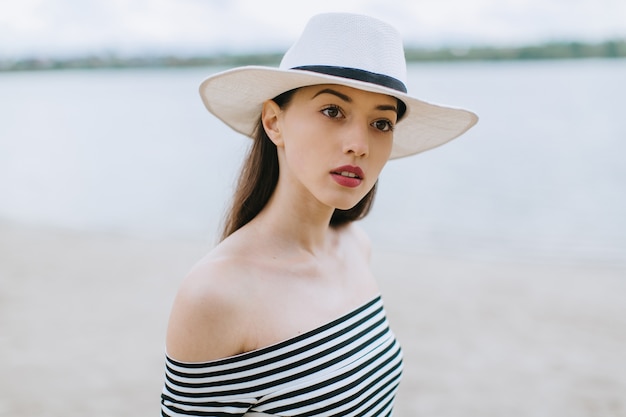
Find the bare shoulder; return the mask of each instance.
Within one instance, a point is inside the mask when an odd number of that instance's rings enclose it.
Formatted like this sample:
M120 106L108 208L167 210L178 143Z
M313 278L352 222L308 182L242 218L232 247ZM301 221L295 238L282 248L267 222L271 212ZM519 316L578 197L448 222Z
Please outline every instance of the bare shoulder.
M245 343L245 306L241 296L245 283L242 279L245 275L245 266L235 254L225 254L218 250L214 250L194 266L180 285L172 307L167 333L166 348L168 354L171 358L185 362L202 362L234 355L243 352Z

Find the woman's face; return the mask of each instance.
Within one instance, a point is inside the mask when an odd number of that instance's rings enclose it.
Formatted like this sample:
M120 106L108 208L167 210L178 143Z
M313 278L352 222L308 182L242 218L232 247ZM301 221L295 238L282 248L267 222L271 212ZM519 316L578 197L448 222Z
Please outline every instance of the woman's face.
M276 116L268 134L277 145L280 165L281 181L287 181L296 187L302 198L306 198L306 194L312 195L324 205L345 210L353 207L371 190L390 155L393 141L393 131L397 118L397 98L339 85L318 85L298 89L287 106L281 110L272 102Z

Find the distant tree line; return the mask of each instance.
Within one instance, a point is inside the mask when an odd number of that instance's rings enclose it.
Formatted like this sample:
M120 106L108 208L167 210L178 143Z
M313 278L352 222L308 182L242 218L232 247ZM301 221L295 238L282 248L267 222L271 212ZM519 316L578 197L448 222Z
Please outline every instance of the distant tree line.
M0 58L0 71L112 68L143 68L217 66L230 67L244 65L277 65L283 53L263 53L261 54L221 54L192 57L162 56L151 56L122 58L113 54L66 58L26 58L14 60ZM626 39L624 40L613 40L594 44L578 42L557 42L531 46L511 47L484 47L428 49L408 46L405 50L407 61L411 62L420 61L517 60L576 59L593 58L626 58Z
M440 61L463 60L526 60L559 59L606 58L626 58L626 40L612 40L601 43L593 44L578 42L558 42L539 45L516 47L476 47L465 49L457 49L449 48L432 50L407 48L406 55L408 61Z

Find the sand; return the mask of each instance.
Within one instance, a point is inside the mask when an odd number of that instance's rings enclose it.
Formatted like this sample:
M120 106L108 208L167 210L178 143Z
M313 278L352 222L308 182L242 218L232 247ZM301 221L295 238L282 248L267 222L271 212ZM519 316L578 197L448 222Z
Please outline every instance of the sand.
M396 416L460 417L519 416L573 417L626 416L626 265L477 260L409 253L380 249L374 253L373 268L378 276L392 326L404 348L405 372L396 407ZM208 250L211 242L128 238L0 223L0 416L159 416L159 397L163 380L163 341L170 305L178 284L192 264Z

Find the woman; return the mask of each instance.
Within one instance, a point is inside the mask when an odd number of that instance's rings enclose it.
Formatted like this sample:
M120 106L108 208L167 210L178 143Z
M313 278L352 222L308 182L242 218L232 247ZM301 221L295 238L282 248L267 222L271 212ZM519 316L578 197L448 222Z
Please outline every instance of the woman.
M388 160L421 152L449 141L470 128L478 120L472 112L429 105L407 95L405 86L406 68L400 35L385 23L366 16L347 14L322 14L311 19L300 38L285 55L279 68L255 67L238 68L209 77L201 84L201 96L208 110L237 131L255 139L240 178L221 242L194 267L182 284L172 309L167 336L166 381L162 397L162 415L245 416L274 415L287 416L390 416L402 369L401 350L388 326L378 288L369 266L369 243L365 234L352 222L366 216L372 204L378 176Z

